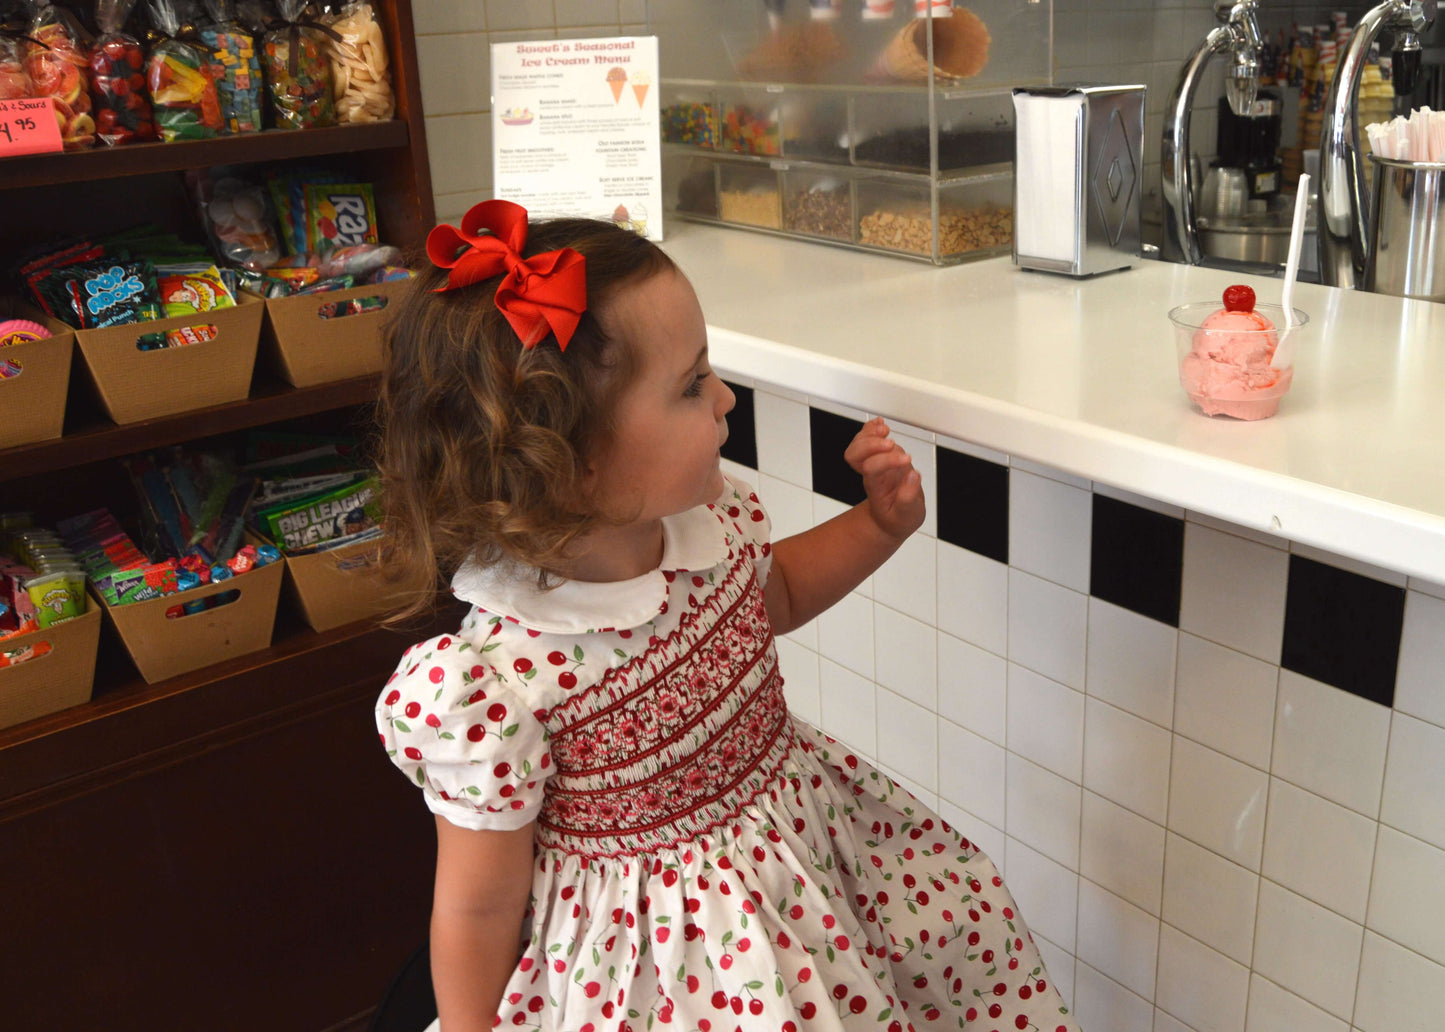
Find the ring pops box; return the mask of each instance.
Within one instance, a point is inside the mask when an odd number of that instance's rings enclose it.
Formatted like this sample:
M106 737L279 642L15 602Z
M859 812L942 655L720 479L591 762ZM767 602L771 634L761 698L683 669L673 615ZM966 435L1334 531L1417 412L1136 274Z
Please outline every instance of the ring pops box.
M145 681L153 683L222 661L270 647L282 578L282 562L273 562L234 577L145 601L116 606L100 601ZM230 592L237 592L232 600L194 613L174 612L188 605Z
M377 373L382 369L382 340L384 323L412 287L413 280L400 280L314 294L266 299L265 340L276 356L284 379L297 388Z
M249 393L265 304L262 298L242 292L235 307L107 328L73 331L86 365L108 414L118 424L132 423L245 399Z
M0 449L57 438L62 434L75 332L69 327L21 304L0 298L0 321L20 319L41 324L51 332L52 337L0 347L0 416Z
M82 615L37 631L0 640L0 652L48 644L47 652L9 667L0 668L0 729L87 702L91 698L101 622L101 604L90 594L87 611Z

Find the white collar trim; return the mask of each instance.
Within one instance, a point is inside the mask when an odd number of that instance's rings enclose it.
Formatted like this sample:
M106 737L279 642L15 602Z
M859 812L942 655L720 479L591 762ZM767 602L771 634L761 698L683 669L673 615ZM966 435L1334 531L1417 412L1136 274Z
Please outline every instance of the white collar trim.
M668 584L663 571L698 571L712 569L728 556L728 543L722 515L710 504L662 519L664 546L660 567L636 578L615 582L564 581L546 591L538 589L535 569L509 560L482 567L468 561L456 572L451 585L454 596L491 613L512 618L521 625L541 632L569 634L635 627L656 618L667 598Z

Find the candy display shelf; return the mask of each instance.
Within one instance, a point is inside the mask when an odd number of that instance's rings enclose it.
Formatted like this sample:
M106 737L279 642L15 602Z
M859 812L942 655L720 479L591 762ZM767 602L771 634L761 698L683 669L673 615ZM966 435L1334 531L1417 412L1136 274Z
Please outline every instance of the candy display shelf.
M269 647L154 684L143 681L106 617L91 701L0 731L0 863L13 901L0 934L0 954L16 960L7 973L6 1027L104 1028L112 1032L163 1027L311 1032L362 1027L395 970L425 936L432 860L431 819L378 747L370 713L377 691L406 645L457 623L450 610L405 631L387 631L368 621L315 633L284 590ZM418 248L435 221L410 0L375 4L388 43L397 110L392 122L0 160L0 252L14 255L59 238L108 233L145 220L194 239L198 231L183 172L220 165L315 164L373 184L383 242ZM200 441L234 441L254 426L335 433L365 431L375 376L292 389L259 364L247 400L117 426L88 398L77 352L63 437L0 451L0 510L31 509L45 522L107 505L121 517L131 491L120 459L149 448ZM58 957L83 962L88 975L79 985ZM185 384L157 383L156 390L185 390Z

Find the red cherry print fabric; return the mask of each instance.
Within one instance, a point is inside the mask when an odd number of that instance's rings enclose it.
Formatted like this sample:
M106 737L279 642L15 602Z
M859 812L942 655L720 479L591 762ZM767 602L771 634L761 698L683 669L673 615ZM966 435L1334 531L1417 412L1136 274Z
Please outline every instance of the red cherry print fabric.
M787 713L762 592L769 522L751 489L733 480L713 507L728 558L710 570L666 571L668 596L651 622L629 628L574 634L539 633L478 606L455 635L436 637L409 650L377 702L377 726L390 757L422 791L430 809L467 828L514 828L535 820L537 844L527 942L503 998L499 1026L554 1032L821 1030L948 1030L1077 1032L996 869L983 853L868 763Z

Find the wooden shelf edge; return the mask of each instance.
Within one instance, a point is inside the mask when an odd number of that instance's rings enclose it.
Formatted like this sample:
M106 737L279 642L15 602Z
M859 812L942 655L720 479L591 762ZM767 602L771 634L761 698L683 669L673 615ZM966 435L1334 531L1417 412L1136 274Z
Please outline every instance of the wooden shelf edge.
M84 151L21 156L0 161L0 174L7 189L99 180L226 165L258 163L409 146L409 129L406 120L397 119L385 122L302 130L275 130L192 141L135 144L118 147L99 147Z
M340 686L373 680L378 691L405 648L417 641L458 627L460 608L448 605L428 619L393 632L368 619L323 632L300 632L277 641L268 648L150 685L140 680L109 691L89 702L0 731L0 815L16 800L62 782L123 765L143 763L147 754L173 749L178 743L220 732L335 691Z
M136 423L99 425L46 441L0 450L0 482L71 467L220 433L259 426L286 419L375 400L380 377L372 375L296 389L280 384L270 385L242 400Z

